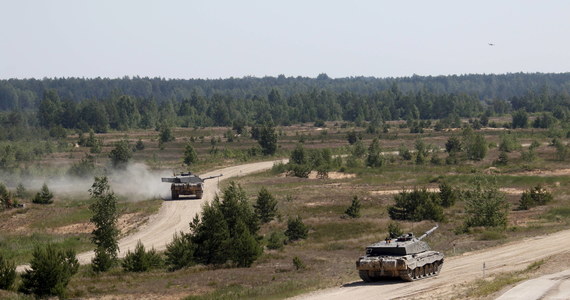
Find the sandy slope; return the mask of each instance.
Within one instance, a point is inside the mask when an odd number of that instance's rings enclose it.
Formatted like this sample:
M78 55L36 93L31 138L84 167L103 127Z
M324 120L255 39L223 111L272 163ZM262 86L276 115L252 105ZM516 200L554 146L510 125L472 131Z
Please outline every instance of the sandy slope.
M153 215L138 231L120 240L119 243L120 252L119 257L123 257L129 249L133 251L138 241L141 240L147 249L153 247L157 250L164 250L166 246L172 239L173 234L180 231L187 232L189 229L189 223L195 215L201 212L202 204L206 201L211 201L218 190L218 179L212 179L205 182L204 195L202 200L191 199L172 201L164 201L157 214ZM268 161L241 165L225 168L209 172L200 176L204 177L222 174L221 180L225 180L235 176L239 176L270 169L276 161ZM93 251L81 253L76 256L81 264L89 264L93 256ZM20 272L27 268L27 265L18 266L18 271Z
M368 284L358 281L336 288L328 289L300 296L295 299L325 299L329 300L342 299L392 299L396 298L415 299L453 298L454 286L479 278L483 276L483 263L485 263L487 276L495 273L523 269L531 263L535 261L558 253L569 252L570 229L545 236L530 238L505 245L474 252L446 259L441 272L439 276L414 282L408 282L394 281Z
M496 299L498 300L520 300L551 299L570 299L570 270L565 270L565 271L553 274L546 275L535 279L528 280L514 287Z

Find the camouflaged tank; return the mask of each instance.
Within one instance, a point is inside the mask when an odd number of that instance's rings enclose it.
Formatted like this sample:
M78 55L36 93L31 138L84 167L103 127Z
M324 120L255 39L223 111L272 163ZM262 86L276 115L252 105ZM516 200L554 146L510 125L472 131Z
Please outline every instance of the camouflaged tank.
M359 258L356 262L356 267L362 280L369 282L376 281L388 277L399 277L405 281L412 281L438 275L441 269L444 259L443 253L431 250L427 243L422 240L438 228L437 224L436 226L417 239L412 233L405 234L395 239L388 239L371 245L366 248L366 255Z
M167 182L171 183L171 195L173 200L179 200L181 195L194 196L198 199L202 199L203 193L204 181L222 176L222 174L219 175L202 178L189 172L185 173L182 173L173 177L162 178L162 182Z

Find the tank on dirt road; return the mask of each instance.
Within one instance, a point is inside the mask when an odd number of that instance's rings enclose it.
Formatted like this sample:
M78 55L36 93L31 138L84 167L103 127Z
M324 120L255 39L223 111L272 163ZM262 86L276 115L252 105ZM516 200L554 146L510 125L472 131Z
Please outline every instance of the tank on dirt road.
M171 183L171 194L173 200L178 200L183 195L190 196L194 196L198 199L201 199L203 195L204 185L204 181L207 180L223 176L223 174L202 178L189 172L185 172L187 173L182 173L173 177L163 177L161 182L167 182Z
M422 240L438 228L437 225L418 238L412 233L405 234L395 239L388 239L371 245L366 248L366 255L359 258L356 262L356 267L362 280L369 282L377 281L383 278L398 277L406 281L413 281L438 275L442 267L444 261L444 257L443 253L431 250L428 244Z

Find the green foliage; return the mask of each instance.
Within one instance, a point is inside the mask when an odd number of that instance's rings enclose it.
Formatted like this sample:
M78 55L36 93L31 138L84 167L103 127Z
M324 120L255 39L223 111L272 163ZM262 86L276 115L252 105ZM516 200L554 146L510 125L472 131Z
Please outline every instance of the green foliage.
M359 201L358 196L355 195L352 200L351 205L346 209L345 214L347 216L351 218L359 218L360 216L360 212L361 206L360 199Z
M563 161L567 159L570 154L570 146L563 144L560 140L556 139L555 138L553 142L555 149L556 147L556 156L558 160Z
M306 239L308 236L308 227L305 225L300 216L295 217L297 218L289 218L287 228L285 232L285 237L286 235L289 241L293 241L301 239Z
M259 135L258 142L261 148L264 155L272 155L276 153L277 147L277 135L275 129L273 125L269 123L264 123L259 130Z
M223 264L229 260L241 267L248 267L261 255L261 247L257 238L257 233L259 229L259 223L256 215L249 205L245 192L236 182L230 182L229 186L223 191L223 202L218 196L210 203L206 203L203 208L202 219L196 216L190 225L192 233L191 238L192 243L195 247L194 256L195 261L204 264Z
M150 251L146 251L144 246L139 239L135 248L134 253L128 250L122 263L123 269L128 272L145 272L151 269L160 267L163 263L162 259L153 247Z
M132 156L132 152L127 140L122 140L114 144L115 148L110 152L109 156L111 160L113 167L118 168L125 168L127 164Z
M8 190L4 183L0 182L0 211L11 207L12 205L12 199L11 194Z
M300 164L289 164L289 171L293 176L301 178L308 178L309 175L312 169L310 165L308 164L298 165Z
M175 140L175 138L170 127L166 125L162 125L160 129L159 138L159 143L165 143L170 142Z
M541 184L539 184L533 188L529 189L528 191L524 191L519 202L519 210L527 210L533 207L543 205L553 200L552 194L545 189Z
M0 252L0 289L8 290L12 287L16 279L16 268L15 264L11 261L7 260Z
M380 144L378 139L374 138L371 144L368 149L368 154L366 160L366 165L370 167L379 167L383 165L383 158L381 152Z
M461 152L463 149L463 143L462 143L460 138L456 136L451 136L447 141L445 145L446 152L451 153L449 154L454 153Z
M465 141L467 158L471 160L479 161L486 157L488 148L488 144L483 135L481 134L475 134L468 136Z
M274 219L277 213L277 201L275 197L264 187L259 191L256 202L253 206L258 217L261 223L267 223Z
M508 134L502 134L501 137L499 146L499 150L501 151L508 152L512 152L521 148L521 146L517 139L515 135L510 133Z
M394 195L395 205L388 207L388 212L391 219L396 220L408 220L417 221L426 220L443 221L443 208L439 203L440 201L437 193L428 192L426 188L419 189L415 188L410 193L404 190L397 195Z
M306 266L302 260L297 256L295 256L292 261L296 271L302 270L306 268Z
M96 177L94 183L89 191L92 203L89 208L93 214L90 220L96 227L92 232L92 240L95 245L95 256L92 261L92 267L95 272L104 272L111 268L116 262L118 250L118 239L119 231L117 227L118 214L117 205L117 198L110 189L107 177Z
M184 156L184 165L185 163L188 167L189 166L197 162L198 160L197 152L195 150L190 143L187 143L185 147Z
M79 162L73 164L70 168L67 173L72 176L83 178L88 178L94 175L95 167L94 157L90 155L86 155L86 157L81 159Z
M41 190L35 196L32 200L33 203L40 204L49 204L53 203L53 198L54 196L50 191L46 183L44 183Z
M363 137L362 138L362 133L358 133L358 134L353 130L347 133L347 140L350 145L353 145L359 141L361 141Z
M237 267L250 267L253 263L261 254L263 250L259 242L254 235L251 234L250 231L246 225L242 220L238 220L233 234L229 242L229 258L235 263Z
M268 249L277 250L282 250L286 241L286 237L283 232L273 231L269 236L267 240L267 245L266 245Z
M525 109L520 109L512 113L512 127L513 129L520 128L527 128L528 126L528 114Z
M493 162L497 165L503 165L503 166L508 164L509 160L509 159L508 155L506 151L501 151L499 154L498 158Z
M453 187L445 181L444 181L439 184L439 191L440 189L439 196L441 205L446 208L453 206L457 201L459 197L459 191L455 189L451 188Z
M165 255L166 257L165 262L168 266L171 271L180 269L186 267L192 266L195 262L194 261L194 256L195 246L192 242L191 235L186 234L182 233L175 233L172 240L166 247Z
M404 233L399 223L395 222L390 222L388 226L388 238L396 238L400 236Z
M496 184L487 181L483 179L478 179L473 189L464 192L465 202L465 209L467 216L465 223L466 227L474 227L478 226L493 227L499 227L504 228L507 224L507 220L509 205L504 194L498 190Z
M303 165L308 163L308 159L307 154L305 150L302 145L302 144L299 143L293 151L291 152L290 157L290 163L299 165Z
M27 194L27 191L25 187L22 183L19 183L16 189L16 193L15 196L21 199L25 198ZM0 198L2 198L3 194L1 186L0 189Z
M26 270L22 276L22 282L21 291L25 293L32 293L39 297L50 296L58 296L61 298L65 297L66 288L72 276L78 271L79 265L73 250L57 250L51 243L44 246L36 246L33 252L33 257L30 263L30 269Z

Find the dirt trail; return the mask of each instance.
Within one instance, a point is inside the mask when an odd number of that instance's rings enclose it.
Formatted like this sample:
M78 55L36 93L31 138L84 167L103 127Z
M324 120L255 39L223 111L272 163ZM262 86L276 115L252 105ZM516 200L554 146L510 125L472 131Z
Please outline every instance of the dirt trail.
M187 232L189 229L189 222L193 219L195 215L201 212L202 205L207 201L211 201L218 191L218 179L205 181L204 194L201 200L190 199L186 200L170 201L164 201L157 214L150 217L148 222L131 235L127 236L119 241L119 246L120 250L119 257L124 257L128 250L133 251L139 239L148 250L152 247L159 251L164 250L166 246L172 239L174 233L179 232ZM270 169L277 160L240 165L221 169L202 174L205 177L221 174L225 175L221 179L225 180L235 176L239 176ZM91 251L78 254L77 258L81 264L86 264L90 263L94 253ZM20 273L29 266L23 265L17 268ZM287 159L282 161L286 163Z
M570 229L549 235L530 238L500 246L481 250L446 259L441 272L439 276L414 282L408 282L394 281L366 284L361 281L356 281L339 288L333 288L299 296L294 299L325 299L329 300L342 299L396 299L400 298L411 299L424 299L453 298L454 292L454 286L474 280L483 276L483 262L486 267L486 276L491 276L496 273L525 269L532 262L560 253L569 252Z

